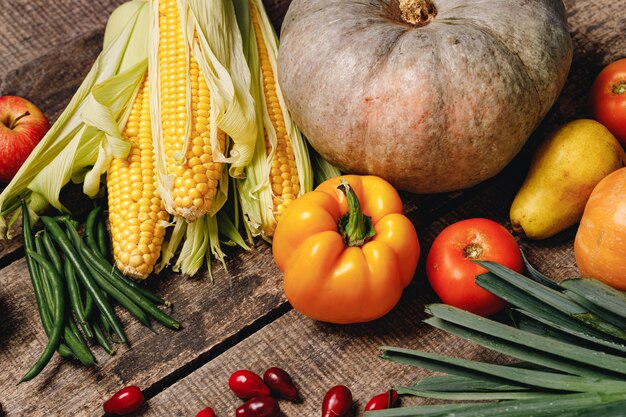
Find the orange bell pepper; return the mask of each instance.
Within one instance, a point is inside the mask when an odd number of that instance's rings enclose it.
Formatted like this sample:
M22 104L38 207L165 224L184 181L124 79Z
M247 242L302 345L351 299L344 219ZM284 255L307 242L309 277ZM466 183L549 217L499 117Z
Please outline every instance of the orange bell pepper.
M351 323L371 321L386 314L397 304L405 287L411 282L419 259L420 249L418 238L414 227L410 220L402 214L402 202L396 190L387 182L379 177L348 175L330 179L319 185L315 190L304 195L291 203L284 212L278 223L273 240L273 256L279 268L284 274L284 287L287 298L296 310L316 320L335 323Z

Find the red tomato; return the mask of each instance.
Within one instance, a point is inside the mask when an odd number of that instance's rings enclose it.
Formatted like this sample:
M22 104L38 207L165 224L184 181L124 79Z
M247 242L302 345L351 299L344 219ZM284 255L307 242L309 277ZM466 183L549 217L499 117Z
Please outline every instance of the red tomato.
M593 118L605 126L620 142L626 148L626 57L616 61L605 67L599 74L595 80L590 93L590 108Z
M494 314L502 309L506 303L499 298L478 286L475 282L475 277L488 271L471 261L474 259L494 261L518 272L523 272L523 262L518 244L513 236L501 225L491 220L480 218L474 218L457 222L445 228L435 239L426 260L426 272L432 287L444 303L469 311L482 316L488 316Z

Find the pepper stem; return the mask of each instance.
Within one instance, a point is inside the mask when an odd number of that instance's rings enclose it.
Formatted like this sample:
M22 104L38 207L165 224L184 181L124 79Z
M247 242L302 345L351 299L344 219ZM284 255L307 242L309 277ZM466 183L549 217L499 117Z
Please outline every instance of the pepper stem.
M341 183L338 187L346 196L349 211L340 217L338 226L339 232L343 238L346 246L362 246L376 234L370 217L362 213L360 203L356 194L347 182L342 177Z

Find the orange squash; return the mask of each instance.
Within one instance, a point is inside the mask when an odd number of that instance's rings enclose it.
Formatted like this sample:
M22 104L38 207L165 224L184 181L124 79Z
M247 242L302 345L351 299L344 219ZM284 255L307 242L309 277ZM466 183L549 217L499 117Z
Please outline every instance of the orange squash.
M575 255L577 264L583 276L597 279L619 290L626 291L626 167L611 173L596 185L586 205L575 239Z

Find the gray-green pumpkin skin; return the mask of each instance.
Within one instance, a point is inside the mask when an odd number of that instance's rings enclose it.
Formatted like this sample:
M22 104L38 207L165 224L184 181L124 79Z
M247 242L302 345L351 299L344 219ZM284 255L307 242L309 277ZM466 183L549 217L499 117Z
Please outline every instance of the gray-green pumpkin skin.
M292 116L314 148L332 163L347 172L382 176L400 189L418 193L446 192L470 187L498 173L513 159L554 103L565 82L572 59L572 45L562 0L432 0L438 14L427 25L420 27L402 21L398 0L293 0L282 25L279 55L279 80Z

